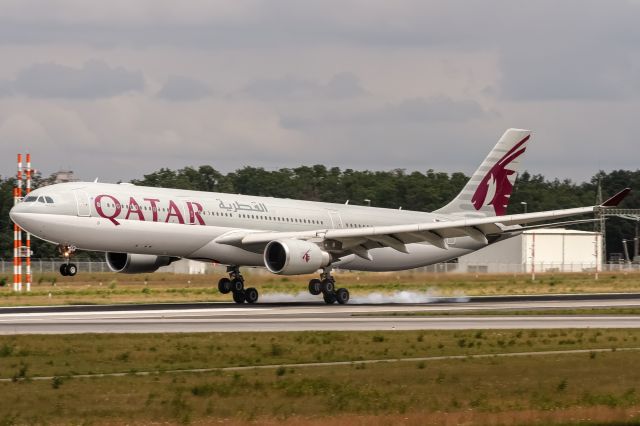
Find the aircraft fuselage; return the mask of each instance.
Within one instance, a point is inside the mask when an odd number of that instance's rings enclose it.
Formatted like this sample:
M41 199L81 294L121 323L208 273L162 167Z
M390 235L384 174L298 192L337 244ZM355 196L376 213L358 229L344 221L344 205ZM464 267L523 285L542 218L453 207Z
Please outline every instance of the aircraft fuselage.
M54 243L91 251L122 252L188 258L233 265L264 266L262 250L217 243L215 239L233 232L256 231L289 232L330 229L361 228L448 220L447 215L402 210L230 194L136 186L128 184L82 183L53 184L31 192L31 200L21 203L12 210L12 217L25 229L40 238ZM389 247L382 247L371 250L372 261L350 254L340 259L334 266L355 270L376 271L407 269L445 261L478 249L484 245L468 237L448 238L446 250L427 243L408 244L406 254Z

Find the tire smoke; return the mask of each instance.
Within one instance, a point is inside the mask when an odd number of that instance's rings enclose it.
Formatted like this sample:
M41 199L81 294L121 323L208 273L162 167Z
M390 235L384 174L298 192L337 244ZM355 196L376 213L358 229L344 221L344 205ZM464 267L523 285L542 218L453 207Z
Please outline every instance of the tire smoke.
M469 302L469 298L463 295L448 297L439 296L431 291L398 291L393 293L387 293L375 292L363 295L352 295L349 304L416 304L452 302L459 303ZM261 296L260 301L270 303L280 303L313 302L317 303L322 302L322 295L316 296L304 291L301 291L296 294L286 293L269 293Z

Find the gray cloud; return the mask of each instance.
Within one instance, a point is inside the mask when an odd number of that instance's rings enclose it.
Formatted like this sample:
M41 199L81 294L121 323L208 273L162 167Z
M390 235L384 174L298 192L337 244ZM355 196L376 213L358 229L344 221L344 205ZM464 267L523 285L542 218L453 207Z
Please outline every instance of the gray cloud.
M157 94L160 98L171 101L188 101L201 99L209 96L213 93L206 83L192 78L181 76L174 75L170 76L165 84Z
M82 43L103 48L127 46L141 47L160 46L194 49L272 48L286 46L306 46L347 45L381 49L409 47L459 51L484 50L497 52L502 76L494 92L505 99L526 100L563 99L609 99L640 96L640 86L636 77L640 71L637 59L640 36L640 3L626 0L610 0L605 3L588 0L543 0L518 4L497 0L470 3L462 0L441 0L437 1L403 0L397 2L371 1L365 9L361 3L332 0L299 2L290 0L255 1L238 6L233 1L216 3L215 7L205 1L193 1L189 5L141 1L125 8L105 7L98 11L80 7L73 0L59 0L42 4L34 0L25 0L0 11L0 43L29 44ZM264 99L273 99L272 91L288 89L291 96L313 90L314 83L303 78L291 78L290 81L255 81L255 87L246 88Z
M637 77L640 72L640 65L638 61L640 32L637 23L640 18L640 2L612 0L605 5L592 1L569 0L560 2L529 2L518 6L526 24L520 19L512 20L502 30L503 38L498 34L493 36L499 43L500 54L499 64L502 75L498 82L496 94L506 99L522 101L559 100L605 100L637 98L640 93L640 85Z
M599 168L637 168L636 158L615 153L632 151L640 99L640 2L631 0L542 0L531 2L440 0L355 1L347 0L281 0L160 2L156 0L118 1L97 4L72 0L6 0L0 10L0 48L4 54L0 77L0 137L26 147L39 147L42 169L62 164L111 180L140 177L140 171L207 162L226 171L248 164L270 167L287 167L318 162L361 168L411 167L471 172L506 127L524 127L536 131L527 167L550 176L588 178ZM203 82L168 76L212 76L210 81L231 96L214 96ZM59 61L78 65L94 56L126 68L54 65ZM141 70L149 81L166 83L138 96L109 96L143 89L143 75L130 70ZM10 174L14 167L11 156L0 156L0 166ZM71 149L77 162L68 164Z
M93 46L122 47L170 46L189 49L272 48L286 46L304 46L308 48L331 45L346 45L380 49L409 47L461 51L478 50L495 51L499 58L502 77L495 92L506 99L607 99L640 96L640 87L636 82L639 69L637 64L640 12L640 3L626 0L610 0L605 3L589 0L544 0L519 4L496 0L469 3L461 0L441 0L437 1L403 0L395 2L370 1L365 9L360 2L275 0L249 2L239 6L232 2L217 2L215 7L205 1L195 1L188 4L141 1L129 7L102 7L97 11L81 7L71 0L58 0L43 4L34 0L24 0L0 11L0 44L21 44L84 43ZM277 81L257 81L258 96L268 97L271 90L277 90ZM288 82L292 92L311 90L312 82L301 78Z
M8 80L0 80L0 97L12 95L13 93L12 82Z
M90 99L110 97L129 92L142 91L144 87L144 78L140 72L129 71L120 67L112 67L101 61L94 60L86 62L80 69L54 63L41 63L30 66L20 71L15 79L10 84L11 91L15 94L36 98L65 98Z
M353 73L343 72L332 76L328 83L324 84L302 79L289 75L276 79L260 79L252 82L242 89L240 93L256 99L268 101L282 99L316 99L320 98L341 99L352 98L364 95L366 92L362 87L357 77Z
M262 100L271 100L279 98L301 98L310 97L318 90L319 86L312 82L288 75L278 79L262 79L254 81L241 90L241 93L254 98Z
M574 50L570 53L564 50L550 47L546 49L529 50L527 55L504 55L501 61L503 76L499 83L498 95L515 100L565 100L569 99L582 100L605 100L633 98L639 94L640 84L637 76L640 75L640 67L634 65L626 59L624 54L604 51L596 57L587 52L578 52Z
M465 122L490 115L476 101L470 100L457 101L445 96L436 96L428 98L417 98L407 99L397 103L390 103L382 107L345 114L333 113L303 117L298 115L283 115L280 120L283 127L293 129L298 129L323 125L353 125L357 126L386 125L404 125L416 123Z
M323 89L326 95L331 98L349 98L361 96L366 93L362 87L359 80L353 73L343 72L333 76Z

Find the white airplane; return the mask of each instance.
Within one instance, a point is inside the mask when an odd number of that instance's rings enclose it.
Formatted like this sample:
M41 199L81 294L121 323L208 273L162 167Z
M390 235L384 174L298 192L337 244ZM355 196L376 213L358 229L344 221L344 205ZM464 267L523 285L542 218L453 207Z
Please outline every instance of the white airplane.
M598 209L617 205L629 192L628 187L601 205L523 214L505 215L522 156L530 139L531 131L510 128L504 134L456 198L433 213L241 195L92 182L76 182L51 185L37 189L11 209L10 216L15 223L35 236L58 245L61 253L67 260L59 269L63 275L76 275L77 267L68 260L76 249L106 252L106 260L111 270L126 273L149 273L180 258L225 264L230 278L221 278L217 286L222 294L232 292L235 303L256 303L259 292L254 288L246 288L239 266L264 266L273 274L292 275L321 272L319 278L309 281L309 292L314 295L322 294L326 303L348 303L349 290L336 287L331 271L333 267L364 271L385 271L409 269L451 260L534 227L527 224L594 212ZM585 221L574 220L555 224L571 224Z

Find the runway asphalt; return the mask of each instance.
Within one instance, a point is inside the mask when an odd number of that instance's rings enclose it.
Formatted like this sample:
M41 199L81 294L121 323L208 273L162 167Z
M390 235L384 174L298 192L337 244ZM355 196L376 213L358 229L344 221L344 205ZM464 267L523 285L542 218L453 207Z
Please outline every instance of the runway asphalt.
M0 308L0 334L135 333L188 332L250 332L273 331L337 330L491 329L572 328L640 328L640 316L595 315L539 316L455 316L456 311L471 310L547 309L593 307L640 307L640 294L584 294L580 295L565 295L482 297L459 299L433 299L430 303L412 304L368 304L326 305L321 302L268 303L253 305L239 305L228 303L115 305L24 307ZM385 313L448 310L449 316L389 316Z

